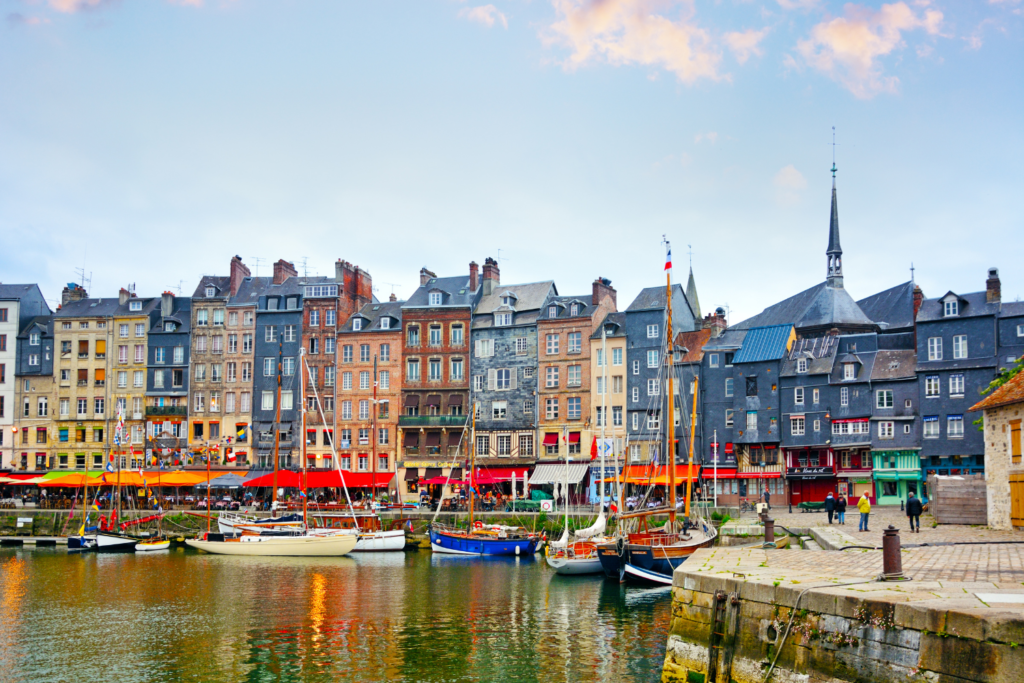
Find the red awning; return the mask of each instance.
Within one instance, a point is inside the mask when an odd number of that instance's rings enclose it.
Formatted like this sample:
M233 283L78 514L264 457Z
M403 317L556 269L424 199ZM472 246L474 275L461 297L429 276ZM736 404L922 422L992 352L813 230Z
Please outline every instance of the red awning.
M381 473L368 473L370 472L355 473L345 472L345 483L348 488L368 488L372 487L379 488L386 488L395 474L389 472Z
M545 433L544 438L543 445L547 446L558 445L558 433Z
M569 432L569 438L568 442L571 444L575 444L580 442L580 432Z
M737 474L737 478L748 479L758 479L777 478L781 478L782 476L781 472L775 471L771 471L769 472L743 472Z
M734 451L734 447L732 442L727 442L725 445L724 453L729 454L733 453Z
M281 470L277 472L277 488L300 488L301 474L288 470ZM272 487L274 484L274 473L272 472L265 475L243 482L243 486L250 487Z
M668 483L669 477L669 472L666 466L659 466L656 471L651 465L630 465L626 471L625 483L640 484L654 484L663 485ZM685 484L689 468L688 464L677 464L675 472L676 485ZM692 470L695 481L700 467L695 463Z
M520 467L502 467L478 468L478 472L474 478L474 482L478 485L500 483L510 481L514 473L518 479L521 479L524 473L528 472L528 466L522 466Z
M736 468L718 468L717 470L712 466L705 466L704 473L704 479L732 479L737 478L737 472Z

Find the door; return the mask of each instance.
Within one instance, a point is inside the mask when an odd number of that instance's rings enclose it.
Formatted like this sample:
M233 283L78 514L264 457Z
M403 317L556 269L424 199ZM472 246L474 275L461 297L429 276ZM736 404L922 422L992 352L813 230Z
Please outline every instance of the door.
M1011 523L1013 527L1024 527L1024 473L1016 473L1010 475L1011 514Z

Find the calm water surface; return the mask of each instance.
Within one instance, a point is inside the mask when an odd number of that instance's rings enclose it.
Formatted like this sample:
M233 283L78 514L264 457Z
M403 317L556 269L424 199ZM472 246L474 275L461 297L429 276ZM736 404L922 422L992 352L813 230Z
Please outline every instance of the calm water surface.
M658 681L660 676L671 610L669 589L624 586L595 577L560 577L541 560L441 557L424 552L365 554L328 559L218 557L181 549L150 555L68 555L64 550L0 548L0 681L329 681Z

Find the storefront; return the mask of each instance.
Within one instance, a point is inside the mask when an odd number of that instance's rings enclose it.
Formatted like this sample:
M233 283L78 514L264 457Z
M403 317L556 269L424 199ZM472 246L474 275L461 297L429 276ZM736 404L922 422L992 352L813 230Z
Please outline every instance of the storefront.
M921 483L922 479L919 450L901 450L899 451L873 451L874 469L873 475L876 500L878 505L897 505L906 501L908 493L912 492L916 495L922 495Z
M707 492L706 498L713 501L717 500L717 505L723 507L737 506L739 502L739 482L737 478L737 471L736 467L724 468L705 467L702 473L702 486Z
M614 502L617 498L617 483L619 475L621 471L621 465L618 469L612 464L605 463L603 475L600 464L592 464L590 467L590 486L588 494L588 499L590 504L594 505L598 504L600 493L599 489L602 477L604 481L605 502Z
M867 444L858 444L855 448L835 448L837 487L836 495L843 495L849 500L854 501L860 498L862 494L866 494L871 502L875 504L875 490L872 478L872 460L870 448Z
M787 450L787 472L786 476L789 486L789 501L793 506L803 502L823 502L829 493L836 494L838 490L833 451L826 447Z

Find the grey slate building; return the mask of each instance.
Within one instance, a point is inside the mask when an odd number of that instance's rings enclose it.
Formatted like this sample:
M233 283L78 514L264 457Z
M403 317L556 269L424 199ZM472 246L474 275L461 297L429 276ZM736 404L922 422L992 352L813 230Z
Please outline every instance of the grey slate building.
M146 435L146 459L151 465L155 459L160 467L169 468L186 464L188 448L188 413L190 378L191 314L191 297L175 296L169 292L163 292L159 306L150 313L150 326L147 338Z
M536 438L538 419L538 382L543 381L549 386L556 386L567 378L559 378L556 365L543 379L539 379L538 354L538 332L537 321L542 309L558 292L552 281L515 285L495 285L485 290L474 309L472 324L471 402L477 407L476 429L477 465L496 465L512 467L533 465L537 460Z
M921 472L920 468L921 424L916 369L916 353L913 348L897 349L882 349L875 353L871 373L870 399L872 412L870 426L873 484L873 501L879 504L897 504L906 500L908 491L921 495ZM885 335L879 335L877 341L886 342Z
M53 390L54 352L53 315L42 315L31 318L18 335L16 341L15 393L16 398L10 410L17 410L15 426L21 437L20 441L21 447L15 454L14 463L22 470L44 471L53 467L55 460L55 432L51 433L49 427L53 418L54 407L51 403Z

